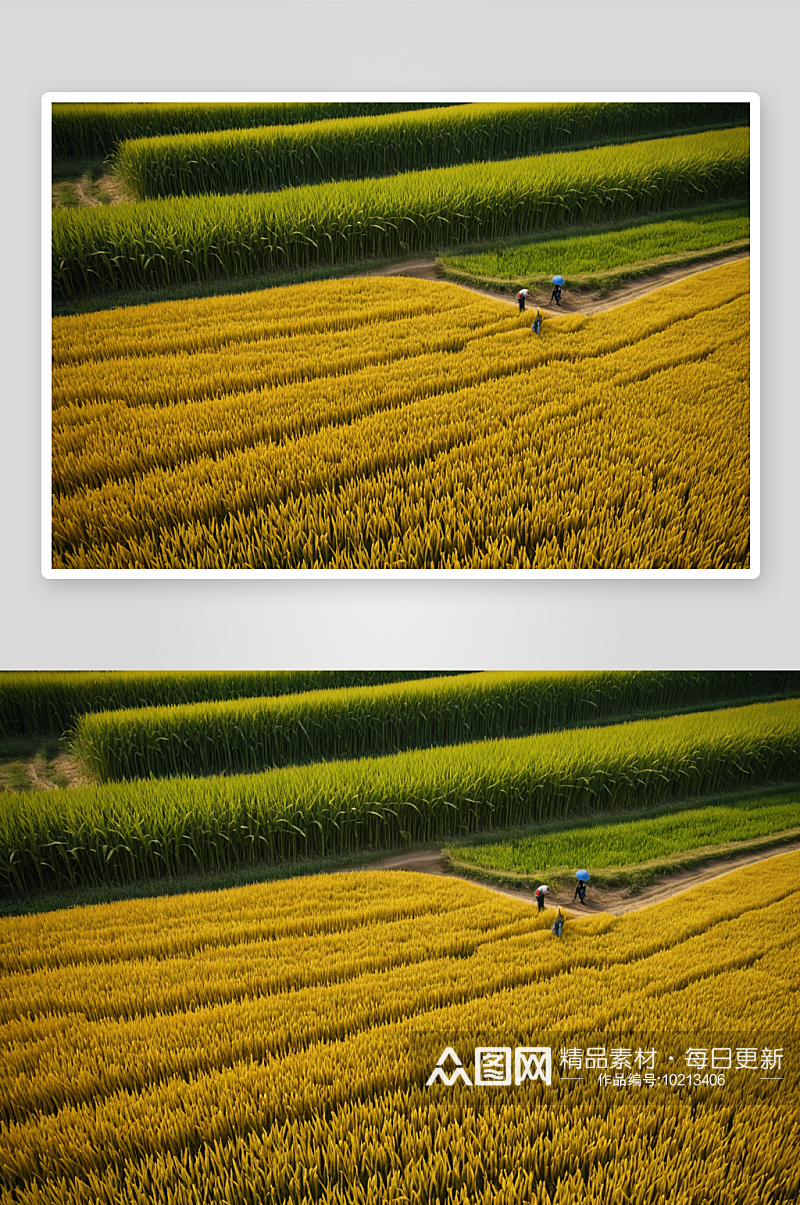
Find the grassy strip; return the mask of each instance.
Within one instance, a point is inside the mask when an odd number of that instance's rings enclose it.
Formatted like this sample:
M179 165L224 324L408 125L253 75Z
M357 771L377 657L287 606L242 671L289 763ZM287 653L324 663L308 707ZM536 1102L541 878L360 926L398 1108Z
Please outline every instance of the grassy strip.
M508 280L532 278L537 275L550 277L556 271L567 277L595 274L675 255L708 250L749 239L749 207L746 203L733 206L712 206L689 213L658 217L646 220L534 238L488 248L477 253L447 253L442 260L452 268L475 273L483 277Z
M675 136L747 124L750 110L748 104L554 103L505 103L466 104L374 116L351 117L310 123L131 140L123 143L114 156L114 170L138 199L273 191L285 188L422 171L461 164L518 158L671 135Z
M82 714L75 727L74 751L99 781L258 772L270 768L338 759L383 756L402 750L454 745L479 740L519 737L559 729L637 719L642 717L750 702L765 696L800 694L800 674L713 672L506 672L473 674L283 696Z
M749 241L744 240L738 243L725 245L706 252L679 256L668 256L624 269L581 276L571 276L566 287L567 292L596 292L601 299L609 296L623 285L633 280L644 279L672 268L687 267L696 264L711 263L715 260L738 253L743 254L749 251ZM441 258L437 258L437 267L445 278L455 283L477 288L494 290L499 293L515 295L520 289L525 288L545 299L549 298L552 286L550 277L536 277L509 281L505 279L486 277L459 269L452 268Z
M426 102L307 102L253 102L57 103L52 106L52 146L54 159L94 158L108 156L123 140L194 132L292 124L418 109L430 107Z
M518 887L546 882L557 886L574 881L576 865L589 869L594 886L626 886L637 890L662 875L734 856L739 853L767 849L800 839L800 786L788 790L784 788L701 799L665 808L611 818L584 820L566 826L553 824L510 832L483 844L476 838L462 840L442 851L444 862L453 873Z
M623 285L635 280L644 279L674 268L682 268L697 265L711 264L715 261L727 257L749 254L750 246L749 239L719 247L707 252L677 257L665 257L629 268L577 278L570 282L570 288L578 292L595 292L602 298L608 297ZM548 280L545 286L549 296L551 284Z
M615 868L592 873L590 886L602 889L626 888L629 895L635 895L662 878L682 872L725 861L743 854L777 850L787 845L800 844L800 827L773 837L758 841L738 843L729 847L714 847L688 855L677 855L673 858ZM545 880L551 888L561 890L576 885L575 873L569 867L551 868L539 876L497 872L449 858L444 852L443 863L448 872L466 879L491 885L534 890Z
M500 245L473 253L445 254L437 258L437 266L446 278L471 285L515 292L522 287L550 292L553 272L566 276L569 290L596 290L605 296L622 283L674 267L704 262L749 249L749 205L731 206L715 206L685 214L609 226L599 230L591 229Z
M293 270L428 251L435 248L589 221L612 220L711 202L746 199L749 188L749 130L745 128L582 151L408 173L378 180L371 179L310 186L251 196L185 198L53 212L53 299L58 302L90 293L148 288L284 269Z
M392 757L294 767L230 778L148 780L24 796L9 795L0 814L0 881L3 893L15 896L62 886L113 883L242 865L344 855L459 836L469 832L572 817L600 810L621 811L800 779L800 700L787 701L627 724L397 754Z
M239 699L389 683L441 675L451 671L238 671L0 672L0 739L64 732L73 726L78 717L89 712L157 706L173 706L194 702Z
M516 240L472 252L447 253L437 258L437 267L447 279L477 287L491 288L501 292L515 292L524 287L550 293L553 272L566 276L568 290L597 290L603 297L626 281L645 277L669 268L706 262L749 249L749 205L711 206L684 214L664 215L644 221L617 223L599 229L590 227L556 236L544 235L528 240Z

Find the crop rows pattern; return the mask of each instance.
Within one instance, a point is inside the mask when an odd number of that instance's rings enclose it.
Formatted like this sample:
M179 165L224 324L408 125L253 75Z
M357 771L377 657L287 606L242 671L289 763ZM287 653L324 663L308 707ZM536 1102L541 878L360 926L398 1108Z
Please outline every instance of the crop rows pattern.
M55 320L53 394L53 564L60 568L390 568L604 568L741 569L749 565L749 260L719 267L591 319L577 315L546 321L542 338L532 336L526 316L452 285L407 279L355 279L196 302L171 303Z
M145 103L57 103L52 106L52 151L54 160L105 156L113 152L123 140L206 131L290 124L384 113L428 107L424 102L308 102L223 103L179 102Z
M439 675L436 671L237 671L15 672L0 672L0 737L62 733L73 726L77 718L86 713L121 709L176 706L183 704L291 694L383 684ZM779 693L794 680L779 677L766 683L766 693ZM746 676L740 680L750 694Z
M721 1198L738 1205L790 1205L800 1192L797 1152L796 998L800 959L800 855L787 854L660 905L618 919L608 916L569 920L561 942L528 905L468 885L407 874L350 874L217 893L82 909L2 922L0 950L4 973L0 1011L5 1072L0 1097L0 1200L5 1205L255 1205L433 1205L446 1201L461 1205L576 1205L590 1199L613 1205L692 1205ZM505 1088L424 1086L437 1058L448 1044L469 1064L474 1045L549 1045L554 1049L594 1046L655 1049L662 1071L671 1053L681 1067L687 1046L782 1050L782 1072L731 1071L724 1087L602 1087L589 1072L583 1080Z
M617 721L660 712L701 710L714 703L737 702L784 694L800 695L800 673L630 672L502 673L457 675L384 685L344 688L273 697L96 712L81 716L74 729L74 745L83 764L101 781L182 775L209 775L262 770L269 767L391 754L401 750L526 735L567 727Z
M573 103L482 103L422 109L379 116L366 116L252 129L140 139L124 142L115 155L115 168L139 199L213 193L263 192L342 179L384 176L472 162L509 159L601 143L631 140L647 135L748 123L749 105L745 103Z
M575 817L588 812L632 810L688 798L800 781L800 699L783 701L506 740L484 741L354 761L336 761L230 777L151 779L45 792L34 798L9 792L0 815L0 889L11 896L54 887L107 883L311 857L324 857L432 841L477 831Z
M749 129L745 127L602 148L399 174L391 177L319 184L249 195L184 197L119 205L53 211L53 299L57 301L123 289L142 289L251 274L323 267L366 259L399 257L451 245L568 225L589 224L725 201L746 200L749 195Z

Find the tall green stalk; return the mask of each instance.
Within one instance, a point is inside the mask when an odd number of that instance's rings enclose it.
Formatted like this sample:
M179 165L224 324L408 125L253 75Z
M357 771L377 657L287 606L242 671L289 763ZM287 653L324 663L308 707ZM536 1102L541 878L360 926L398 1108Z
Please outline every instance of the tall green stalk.
M251 196L180 198L127 205L53 211L53 291L55 300L122 289L138 289L255 273L324 266L368 258L388 258L484 239L616 219L715 202L746 199L749 194L749 129L737 129L581 151L408 173L385 178L316 185Z
M101 781L184 775L214 775L339 759L392 754L400 750L512 737L677 710L700 710L713 704L800 693L800 674L775 672L551 672L481 673L288 695L89 713L77 720L73 743L82 760Z
M770 784L800 782L800 699L625 724L403 753L394 756L280 769L257 775L210 779L172 778L43 793L38 797L8 795L0 817L0 883L5 894L23 894L38 887L127 881L133 876L176 874L194 870L332 854L438 840L474 831L568 818L596 811L632 809Z

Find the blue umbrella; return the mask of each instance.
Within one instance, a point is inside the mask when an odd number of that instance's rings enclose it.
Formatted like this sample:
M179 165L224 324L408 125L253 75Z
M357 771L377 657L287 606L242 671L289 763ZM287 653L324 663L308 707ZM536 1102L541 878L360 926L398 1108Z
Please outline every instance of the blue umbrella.
M580 870L576 872L576 878L586 882L590 879L589 873L585 870Z
M564 285L565 281L563 276L557 275L552 278L552 282L558 286Z

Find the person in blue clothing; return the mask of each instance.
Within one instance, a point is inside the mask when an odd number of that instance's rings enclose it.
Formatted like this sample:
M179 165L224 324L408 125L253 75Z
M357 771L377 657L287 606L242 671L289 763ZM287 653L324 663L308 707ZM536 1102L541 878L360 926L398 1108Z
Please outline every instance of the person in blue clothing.
M536 316L532 325L532 332L538 335L541 333L542 321L542 317L538 308Z
M562 935L564 922L564 918L562 915L560 907L559 909L557 918L552 927L552 931L559 939Z
M575 893L573 898L573 902L577 897L581 903L585 905L586 885L584 881L579 881L576 887Z
M553 289L551 293L551 301L555 300L556 304L560 307L561 297L561 286L555 283Z

